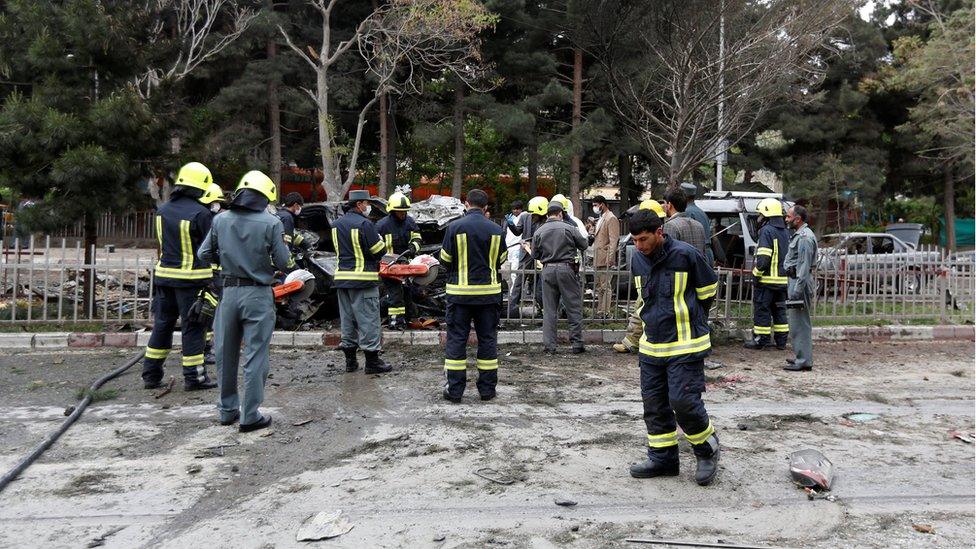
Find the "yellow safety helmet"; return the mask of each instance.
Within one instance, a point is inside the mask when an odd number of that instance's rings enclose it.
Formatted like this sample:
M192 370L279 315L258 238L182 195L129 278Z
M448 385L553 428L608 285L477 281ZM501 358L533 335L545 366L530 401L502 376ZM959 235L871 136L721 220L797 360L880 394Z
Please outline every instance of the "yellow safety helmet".
M207 190L199 200L203 205L208 205L218 201L223 201L224 197L222 188L217 183L211 183Z
M641 202L639 206L639 210L649 210L655 213L663 219L667 217L662 206L661 206L659 202L653 199L646 199Z
M551 201L560 203L563 207L564 211L568 212L569 210L570 201L565 195L561 194L557 194L552 197Z
M204 165L198 162L191 162L181 167L177 175L175 185L190 187L206 192L213 181L210 170Z
M253 170L245 174L241 179L235 191L235 195L243 189L250 189L258 192L265 196L272 203L276 202L277 198L277 189L273 180L261 171Z
M526 210L531 214L544 216L547 215L549 200L542 196L536 196L529 200Z
M411 203L408 197L402 193L396 192L391 195L387 203L387 212L400 211L408 211L411 205Z
M767 218L774 217L783 217L783 210L782 203L777 198L765 198L758 203L757 208L757 212L761 215Z

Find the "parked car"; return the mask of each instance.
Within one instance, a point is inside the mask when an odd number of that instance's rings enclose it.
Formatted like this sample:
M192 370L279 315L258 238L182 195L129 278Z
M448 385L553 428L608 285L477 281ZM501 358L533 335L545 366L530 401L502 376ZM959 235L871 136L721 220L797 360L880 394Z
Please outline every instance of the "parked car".
M817 269L821 274L825 274L828 282L833 274L835 279L854 279L854 285L846 284L845 288L860 288L869 294L887 290L916 294L931 275L935 274L942 260L940 251L920 251L892 234L878 233L851 232L825 235L819 244Z

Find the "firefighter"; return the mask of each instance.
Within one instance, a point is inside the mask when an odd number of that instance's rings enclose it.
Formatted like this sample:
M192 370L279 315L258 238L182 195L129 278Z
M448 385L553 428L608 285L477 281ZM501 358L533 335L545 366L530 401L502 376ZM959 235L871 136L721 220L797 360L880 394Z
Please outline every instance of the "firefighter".
M639 290L637 297L628 316L628 324L624 336L621 341L613 345L613 349L619 353L637 352L640 338L643 332L643 326L639 314L641 303L641 296ZM648 210L653 212L661 218L663 223L666 221L667 217L662 206L656 200L650 199L645 199L638 205L628 210L627 217L632 217L638 210Z
M213 331L214 317L220 294L220 268L218 263L211 263L214 273L210 286L202 290L198 298L198 309L206 330L204 352L205 364L212 365L216 364L216 358L213 352ZM224 196L222 188L217 183L212 183L199 201L209 208L214 217L224 209Z
M489 196L481 189L473 189L466 194L466 214L448 225L440 254L440 260L447 270L447 292L445 361L446 381L442 397L452 402L460 402L466 386L466 346L472 322L476 332L478 345L476 365L479 373L476 385L482 401L492 400L496 395L498 361L497 356L497 334L501 304L501 281L500 268L507 258L507 250L504 245L504 230L485 216Z
M663 232L663 220L655 211L639 210L628 223L635 246L631 269L643 303L640 309L643 331L639 344L639 361L642 399L648 439L647 460L631 466L630 475L636 478L650 478L660 476L676 476L679 471L677 423L690 443L697 460L695 479L700 486L710 484L716 475L719 458L719 442L700 395L705 390L704 359L712 350L707 315L717 290L717 277L702 254L686 243L675 240Z
M160 250L159 259L154 270L153 329L146 349L142 375L145 389L154 389L162 385L164 363L172 346L172 338L177 320L181 321L182 362L185 391L212 389L217 385L207 375L204 359L204 339L205 327L199 318L191 318L191 311L201 292L210 284L213 274L212 265L196 257L196 253L211 226L213 213L200 201L213 182L209 169L201 163L192 162L183 166L178 173L171 199L156 211L155 228Z
M385 253L399 256L408 259L413 257L420 251L422 243L419 227L413 218L407 213L410 207L410 201L403 193L397 192L390 196L387 205L388 215L377 222L376 229L385 244ZM409 291L401 281L391 278L382 278L389 304L388 311L390 329L405 330L409 318L409 310L412 306Z
M545 197L537 196L529 200L526 211L528 215L520 216L517 223L509 222L507 228L514 234L521 238L521 251L518 270L523 272L518 272L510 289L507 311L507 318L517 318L521 316L519 311L523 295L524 287L528 286L535 302L537 310L542 310L541 279L535 271L535 261L532 256L531 243L534 231L544 223L546 219L549 201Z
M271 417L261 414L259 408L264 398L264 387L270 368L270 342L275 323L275 310L272 286L276 269L286 271L289 255L283 236L283 228L279 219L267 212L267 207L277 199L276 185L268 176L259 171L250 171L242 177L232 199L229 212L214 219L212 230L205 238L198 253L199 259L221 265L222 294L215 321L215 342L220 393L218 404L220 424L229 425L239 421L239 432L247 432L271 426ZM243 344L244 399L238 393L237 377Z
M341 327L340 349L345 353L347 373L358 370L357 349L363 349L365 356L365 374L375 374L388 372L392 369L379 358L381 343L381 324L379 304L379 262L386 248L373 223L368 217L371 211L369 191L364 190L349 191L349 199L346 213L332 224L332 241L337 254L337 263L334 279L334 286L337 290Z
M757 210L761 227L759 232L758 243L754 258L754 266L752 272L755 282L753 303L754 311L753 337L743 345L747 349L761 350L771 344L771 336L776 348L782 350L786 348L789 332L789 326L784 302L787 296L787 277L783 264L789 245L789 232L784 223L782 202L775 198L765 198L758 203Z
M291 192L285 198L281 206L277 210L276 215L282 221L284 234L284 240L289 249L292 253L292 258L294 258L294 250L302 248L303 240L301 235L295 233L296 223L296 219L300 215L304 202L302 196L296 192ZM292 259L292 266L294 263L294 259Z

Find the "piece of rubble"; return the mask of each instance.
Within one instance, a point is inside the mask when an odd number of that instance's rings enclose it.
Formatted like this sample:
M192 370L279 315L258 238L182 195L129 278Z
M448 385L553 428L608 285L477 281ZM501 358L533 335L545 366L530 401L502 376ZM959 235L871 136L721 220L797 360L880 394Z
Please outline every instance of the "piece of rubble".
M952 439L957 439L962 441L968 444L972 444L974 442L974 438L976 438L976 434L967 434L957 430L949 431L949 437Z
M567 499L555 499L554 502L556 505L566 507L572 507L578 504L578 502L573 500Z
M921 533L930 534L935 534L935 530L932 525L924 524L913 524L912 525L915 530Z
M297 541L315 541L335 538L351 531L354 525L344 516L342 510L338 510L333 512L323 511L308 517L299 527L296 536Z
M850 412L852 413L842 414L844 418L857 423L862 423L872 421L879 418L881 416L879 414L863 412Z
M834 467L831 461L818 451L813 449L805 449L793 453L789 456L791 476L794 482L803 487L818 488L830 490L834 474Z

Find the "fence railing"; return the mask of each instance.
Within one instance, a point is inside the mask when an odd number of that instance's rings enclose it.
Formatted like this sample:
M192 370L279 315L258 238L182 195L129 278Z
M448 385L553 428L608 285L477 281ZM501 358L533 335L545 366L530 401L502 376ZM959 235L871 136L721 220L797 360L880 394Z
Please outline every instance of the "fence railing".
M150 305L153 293L152 271L155 263L155 249L118 249L113 253L90 248L91 262L87 262L81 245L68 246L64 238L45 237L4 249L0 266L0 323L15 324L81 322L143 324L151 321ZM976 293L976 257L973 253L945 255L933 249L908 254L823 256L816 274L817 287L812 313L815 322L830 323L972 322ZM583 268L580 278L585 323L590 327L623 328L635 306L636 292L629 270ZM752 300L754 284L751 273L742 270L718 268L719 289L709 317L714 321L744 328L752 325ZM502 269L507 308L515 314L503 315L505 327L539 326L541 318L541 272L535 269L513 270ZM508 307L509 290L516 277L524 277L523 291L512 308Z
M100 216L96 225L96 233L100 239L109 240L150 240L155 239L155 225L153 221L154 211L139 211L121 214L111 213L105 213ZM66 238L82 238L84 234L84 223L80 221L55 232L51 235L54 239Z

